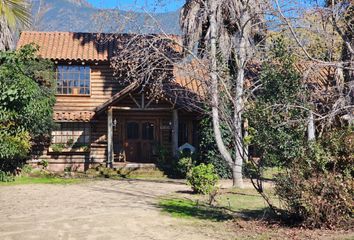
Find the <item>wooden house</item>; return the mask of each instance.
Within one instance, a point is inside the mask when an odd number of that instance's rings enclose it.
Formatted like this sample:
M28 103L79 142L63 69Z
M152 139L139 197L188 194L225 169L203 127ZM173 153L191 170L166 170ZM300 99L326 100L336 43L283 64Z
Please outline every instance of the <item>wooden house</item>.
M55 63L57 80L57 92L53 118L58 125L52 133L52 144L37 155L33 157L32 162L49 161L49 170L60 171L68 167L75 170L85 170L92 166L103 163L109 166L139 165L154 163L161 149L165 149L169 155L176 155L177 150L181 145L188 143L196 147L198 146L198 120L200 115L196 112L166 99L151 99L146 96L142 87L138 82L123 85L114 75L110 63L110 59L113 55L116 48L113 40L101 44L96 41L97 35L88 33L52 32L23 32L18 42L17 48L32 43L39 45L39 56L51 60Z

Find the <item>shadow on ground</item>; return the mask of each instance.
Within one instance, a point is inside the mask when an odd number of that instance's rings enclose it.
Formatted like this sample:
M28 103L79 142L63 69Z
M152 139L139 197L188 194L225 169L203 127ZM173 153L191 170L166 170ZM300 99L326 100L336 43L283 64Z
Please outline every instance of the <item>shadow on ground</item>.
M221 208L213 207L198 203L188 199L164 199L159 202L158 207L162 209L162 211L170 214L175 217L184 218L196 218L204 220L221 221L232 219L234 215L228 214L225 210Z

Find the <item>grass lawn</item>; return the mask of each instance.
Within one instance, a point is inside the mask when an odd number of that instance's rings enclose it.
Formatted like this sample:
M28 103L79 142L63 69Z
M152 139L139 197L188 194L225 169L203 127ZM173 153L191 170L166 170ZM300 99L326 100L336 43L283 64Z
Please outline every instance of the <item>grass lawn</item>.
M83 179L67 178L52 177L46 176L33 177L27 176L20 176L22 177L17 177L16 176L15 181L9 182L0 182L0 186L23 185L21 184L71 184L80 183L86 180Z
M268 206L264 199L262 197L255 189L251 188L246 188L244 189L230 189L229 191L225 191L219 195L216 199L218 206L226 208L232 211L237 212L257 211L266 209ZM277 199L275 198L274 193L270 190L266 190L266 192L271 198L276 205Z
M284 171L280 168L276 167L269 167L265 169L264 170L262 174L262 177L265 179L272 180L276 179L275 178L278 174L283 172Z
M166 176L160 171L156 169L121 169L117 170L109 169L104 169L104 172L101 172L94 169L90 169L87 173L75 173L74 177L65 178L58 175L54 175L48 172L43 171L39 170L34 170L30 173L25 174L22 176L15 177L15 181L5 182L0 182L0 186L6 186L28 184L74 184L96 179L108 178L116 180L125 179L166 179Z
M191 226L196 226L201 229L205 228L210 229L221 234L228 233L231 237L226 239L241 240L249 239L257 240L261 240L314 239L328 240L330 239L345 240L354 239L354 235L353 231L342 231L319 229L305 229L298 227L288 227L277 222L272 216L270 211L262 197L253 189L248 188L243 189L223 189L217 197L215 206L210 206L206 204L209 199L205 196L189 193L179 193L161 198L158 204L164 214L167 214L173 217L181 219L181 224L185 224ZM277 204L275 196L270 195L273 199L273 203ZM269 194L273 194L269 189Z
M228 191L222 191L216 198L216 204L212 206L207 205L208 197L206 196L194 194L189 195L172 196L161 199L159 205L163 212L171 214L173 217L184 218L193 218L213 220L217 221L231 219L233 215L242 215L246 217L252 217L264 216L265 213L270 213L267 205L263 198L253 189L245 188L247 189L231 189Z
M232 216L226 213L221 209L208 206L202 202L194 201L189 199L175 198L162 199L159 203L159 207L161 207L163 212L169 213L173 217L190 219L194 218L207 220L218 221L222 221L227 220L232 218Z

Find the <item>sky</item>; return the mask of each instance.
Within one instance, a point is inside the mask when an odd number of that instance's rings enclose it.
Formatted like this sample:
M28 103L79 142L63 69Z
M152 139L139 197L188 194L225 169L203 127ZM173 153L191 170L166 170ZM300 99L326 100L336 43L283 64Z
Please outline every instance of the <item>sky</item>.
M98 8L118 8L122 10L147 11L154 12L164 12L175 11L180 8L181 8L185 0L86 0L90 3L95 7Z
M155 12L166 12L175 11L181 8L185 1L186 0L86 0L90 3L95 7L100 9L104 8L105 9L109 9L118 8L122 10L144 11ZM291 2L294 2L302 4L302 6L306 8L312 6L316 4L323 4L324 0L294 0L290 1L278 0L284 4L285 8L289 7L290 8L292 4Z

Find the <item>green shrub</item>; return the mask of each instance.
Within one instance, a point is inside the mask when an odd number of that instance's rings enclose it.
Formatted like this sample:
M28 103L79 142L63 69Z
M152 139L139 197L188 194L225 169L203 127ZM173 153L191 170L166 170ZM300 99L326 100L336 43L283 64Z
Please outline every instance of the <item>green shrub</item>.
M163 166L167 164L168 157L169 153L169 150L165 147L161 145L157 145L156 148L157 154L156 161L158 165Z
M195 166L194 162L191 156L181 156L183 157L179 158L176 164L175 169L176 167L176 172L178 175L178 177L185 178L190 170Z
M15 181L15 179L13 175L8 172L5 172L0 170L0 182L10 182Z
M4 160L8 159L12 160L13 159L22 159L26 158L31 147L30 140L30 136L28 132L24 131L15 134L9 133L7 131L7 126L1 124L1 121L0 123L0 160L4 159Z
M49 164L48 160L44 159L43 158L40 162L40 165L44 166L43 167L43 168L47 168Z
M219 177L224 179L228 179L232 178L232 173L231 169L224 159L222 158L218 149L216 145L214 135L212 121L210 117L206 117L201 121L200 142L200 156L201 160L200 163L213 164L215 171ZM227 128L222 124L221 128L223 136L223 141L224 139L226 145L231 145L231 135ZM233 149L228 150L233 153Z
M286 211L289 219L300 222L307 227L313 227L320 228L325 227L330 228L348 226L351 220L354 203L353 169L353 164L354 134L344 131L337 130L330 134L326 134L323 138L319 139L308 147L301 158L295 159L290 165L285 173L280 174L276 181L275 190L280 199L282 204Z
M27 164L26 164L22 166L22 173L26 174L30 174L33 170L33 167L31 165Z
M32 147L37 144L47 144L51 130L54 125L53 118L53 107L55 103L55 93L56 85L55 81L54 64L49 60L45 60L37 57L37 53L38 47L28 45L15 51L0 51L0 169L7 172L11 172L22 165L25 159L29 157L29 153Z
M206 165L202 163L198 166L192 168L188 174L187 177L187 181L188 183L192 188L194 192L204 194L208 194L212 192L215 188L218 180L218 176L215 172L214 166L211 164Z

